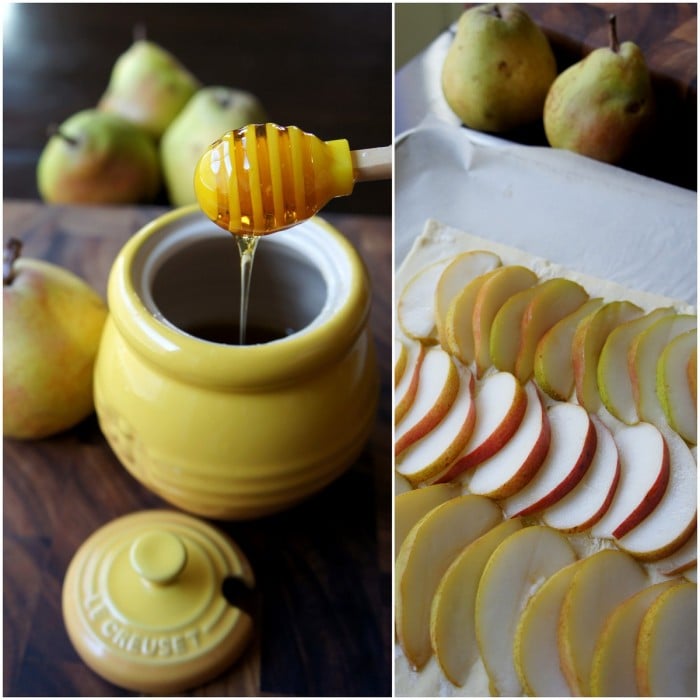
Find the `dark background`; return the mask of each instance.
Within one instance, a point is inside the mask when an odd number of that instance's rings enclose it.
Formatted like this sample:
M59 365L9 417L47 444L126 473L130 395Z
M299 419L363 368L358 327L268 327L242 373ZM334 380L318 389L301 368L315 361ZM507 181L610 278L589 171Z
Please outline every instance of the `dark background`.
M221 85L248 90L259 97L272 121L282 125L295 125L324 139L347 138L353 150L388 145L392 136L392 9L390 4L38 4L8 3L5 8L3 93L4 101L4 198L39 198L35 180L36 163L47 138L47 127L97 103L106 88L114 61L130 46L134 27L143 24L148 38L170 51L205 85ZM332 201L326 211L387 215L391 213L391 183L373 182L356 187L353 196ZM167 204L164 193L156 203Z

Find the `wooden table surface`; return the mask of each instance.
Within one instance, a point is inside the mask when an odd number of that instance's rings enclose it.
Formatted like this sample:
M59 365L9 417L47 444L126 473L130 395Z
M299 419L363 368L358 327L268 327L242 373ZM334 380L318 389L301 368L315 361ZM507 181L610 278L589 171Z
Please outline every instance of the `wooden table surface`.
M391 694L391 462L390 457L391 271L391 221L386 217L327 214L326 218L355 244L369 267L374 292L371 323L377 345L382 379L380 407L374 431L362 455L346 473L324 491L288 512L247 523L214 523L230 534L251 560L258 582L255 639L240 661L221 677L191 692L196 695L349 696L385 696ZM77 548L96 529L117 517L140 510L169 506L139 484L120 464L108 446L93 416L73 429L52 438L31 442L4 440L3 520L4 524L4 695L67 695L98 696L131 694L107 683L83 665L69 642L61 616L61 591L64 574ZM104 295L111 262L125 241L144 224L165 210L157 207L93 208L47 206L27 201L5 201L3 237L17 236L25 243L25 255L57 262L82 276Z

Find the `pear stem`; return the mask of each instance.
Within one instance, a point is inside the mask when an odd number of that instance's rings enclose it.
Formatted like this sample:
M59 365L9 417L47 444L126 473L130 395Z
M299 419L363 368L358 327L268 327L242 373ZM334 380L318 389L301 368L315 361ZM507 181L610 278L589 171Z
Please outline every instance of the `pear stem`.
M140 22L133 26L132 33L132 40L134 44L140 41L145 41L147 38L147 33L146 24Z
M620 46L617 34L616 23L616 15L612 13L609 17L609 29L608 33L609 39L609 45L612 51L619 53Z
M15 278L15 273L14 264L21 254L22 246L22 242L15 238L10 238L4 247L3 270L3 286L7 286L11 285Z

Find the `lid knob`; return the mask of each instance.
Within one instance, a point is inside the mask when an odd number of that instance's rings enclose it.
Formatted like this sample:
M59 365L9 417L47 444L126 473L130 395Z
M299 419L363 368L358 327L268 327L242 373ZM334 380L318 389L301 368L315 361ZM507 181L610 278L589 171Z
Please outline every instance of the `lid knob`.
M180 538L171 532L163 530L149 530L134 541L130 551L130 561L133 568L141 577L151 583L159 585L165 585L174 581L185 567L187 560L187 552L184 544Z

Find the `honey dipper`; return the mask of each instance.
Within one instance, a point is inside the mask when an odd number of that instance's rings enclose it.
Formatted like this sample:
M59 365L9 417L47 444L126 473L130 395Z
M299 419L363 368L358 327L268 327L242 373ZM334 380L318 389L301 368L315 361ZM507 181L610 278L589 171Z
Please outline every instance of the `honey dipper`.
M201 209L211 220L232 233L245 236L261 236L290 227L313 216L332 198L352 193L355 182L391 178L391 146L352 152L346 139L325 141L294 126L284 127L269 123L250 125L228 132L210 146L200 159L195 170L195 192Z

